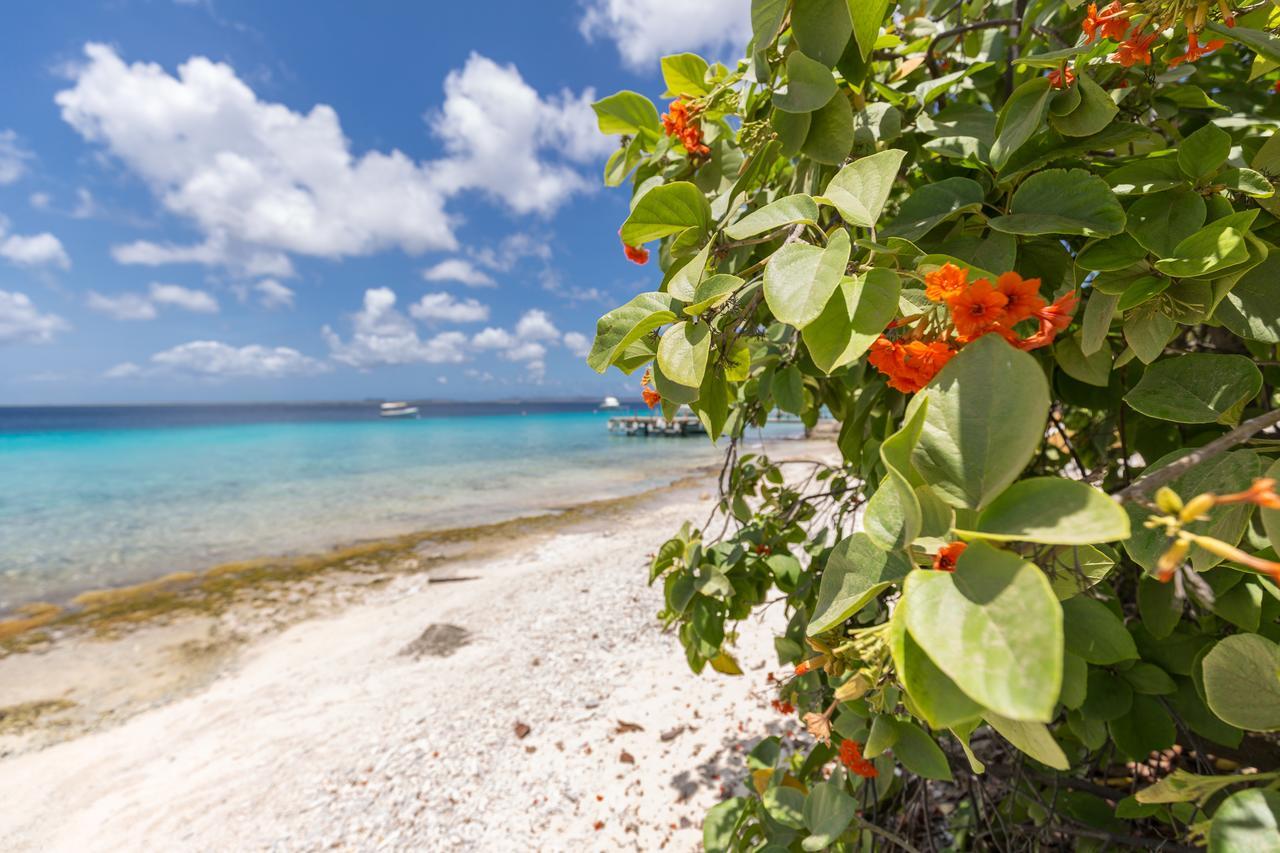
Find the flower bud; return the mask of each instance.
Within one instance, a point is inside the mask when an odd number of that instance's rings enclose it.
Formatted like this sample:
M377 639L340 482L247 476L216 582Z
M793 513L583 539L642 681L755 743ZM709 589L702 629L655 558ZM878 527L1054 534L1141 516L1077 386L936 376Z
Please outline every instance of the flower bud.
M1157 491L1155 497L1156 504L1164 513L1172 515L1179 513L1183 508L1183 502L1176 492L1165 485Z
M1206 493L1198 495L1185 504L1179 515L1180 520L1185 523L1197 520L1203 516L1214 506L1215 500L1214 495Z
M827 663L828 659L826 655L821 655L802 662L796 666L795 673L798 677L804 675L811 671L824 667Z
M1178 538L1161 556L1156 564L1156 578L1162 582L1168 581L1176 570L1186 559L1189 549L1189 542Z
M865 695L871 687L871 683L863 673L859 672L837 688L835 692L835 700L842 702L853 701Z

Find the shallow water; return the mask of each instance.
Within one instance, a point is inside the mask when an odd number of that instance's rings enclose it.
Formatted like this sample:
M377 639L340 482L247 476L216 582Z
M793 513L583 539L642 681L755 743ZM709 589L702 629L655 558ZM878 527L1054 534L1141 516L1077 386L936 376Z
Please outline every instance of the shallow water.
M137 582L179 570L196 570L234 560L311 551L337 544L422 530L491 522L638 491L670 481L719 455L706 439L627 438L608 435L605 415L580 404L517 404L424 404L421 420L379 420L376 404L341 404L0 409L0 611L25 601L66 596L80 590ZM769 426L768 436L793 435L796 426Z

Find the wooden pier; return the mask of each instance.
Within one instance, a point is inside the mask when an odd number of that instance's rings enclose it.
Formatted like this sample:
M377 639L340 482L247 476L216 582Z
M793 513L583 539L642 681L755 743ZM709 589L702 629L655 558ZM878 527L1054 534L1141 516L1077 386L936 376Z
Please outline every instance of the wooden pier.
M697 416L685 415L678 415L671 422L660 416L650 415L626 415L610 417L608 423L609 432L618 435L645 437L649 436L674 437L705 435L705 429Z

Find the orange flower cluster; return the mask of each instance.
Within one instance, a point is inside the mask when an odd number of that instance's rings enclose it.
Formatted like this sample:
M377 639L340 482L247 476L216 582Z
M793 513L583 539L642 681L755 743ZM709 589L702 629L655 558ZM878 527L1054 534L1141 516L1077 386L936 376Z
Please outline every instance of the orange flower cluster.
M795 676L802 676L812 671L822 668L828 663L828 657L824 654L802 662L795 667Z
M1130 11L1118 0L1114 0L1099 13L1096 4L1090 4L1082 25L1082 32L1087 38L1086 43L1092 43L1099 36L1121 43L1118 48L1110 57L1111 61L1128 68L1138 64L1151 65L1151 49L1159 34L1175 23L1174 19L1159 21L1150 18L1130 30ZM1203 0L1186 12L1185 18L1188 46L1183 55L1169 59L1169 67L1175 67L1184 62L1193 62L1205 55L1224 46L1225 40L1215 39L1201 46L1199 38L1206 21L1208 2ZM1223 19L1229 28L1235 25L1234 15L1226 0L1216 0ZM1153 30L1144 36L1143 31L1149 23Z
M839 759L842 764L858 776L865 778L875 778L879 775L874 765L863 756L860 745L855 741L846 739L841 742L839 752Z
M929 312L918 315L910 331L894 339L882 334L871 346L867 358L869 363L889 378L889 386L905 393L913 393L924 387L962 346L986 334L997 333L1017 348L1028 351L1049 345L1070 323L1076 304L1075 292L1071 292L1048 306L1039 294L1040 279L1024 279L1016 272L1007 272L999 276L995 284L984 278L969 283L967 269L948 263L925 275L926 297L934 302L946 305L950 314L950 324L939 331ZM1023 338L1014 328L1018 324L1033 317L1039 321L1038 331ZM930 340L925 337L927 328L934 330Z
M647 264L651 254L647 248L634 246L627 244L624 240L623 244L625 257L634 263L641 265ZM621 237L621 230L619 234Z
M1061 89L1068 88L1075 83L1076 76L1073 70L1069 67L1064 66L1063 68L1051 70L1047 76L1051 84L1054 89Z
M960 541L954 541L942 547L935 556L933 564L934 569L940 571L954 572L960 555L966 550L967 544Z
M710 150L704 143L700 124L695 120L696 108L691 108L689 104L682 99L675 99L669 106L669 111L662 116L663 129L667 136L677 138L692 158L699 158L709 156Z
M1214 496L1213 504L1251 503L1264 508L1273 509L1280 509L1280 496L1275 491L1276 480L1272 478L1257 478L1247 490L1231 494Z
M644 373L641 380L642 392L642 399L651 411L660 401L661 397L660 393L655 390L648 387L652 379L652 368L648 368Z
M771 700L771 705L779 714L789 715L795 712L794 706L789 702L778 699Z

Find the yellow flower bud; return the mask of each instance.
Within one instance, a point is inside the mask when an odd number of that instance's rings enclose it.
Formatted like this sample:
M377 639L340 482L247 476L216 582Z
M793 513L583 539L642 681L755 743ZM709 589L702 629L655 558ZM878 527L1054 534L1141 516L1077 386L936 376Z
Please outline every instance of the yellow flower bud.
M1161 580L1167 580L1173 573L1186 559L1189 549L1189 542L1178 538L1161 556L1156 564L1156 577Z
M1206 493L1195 496L1183 506L1179 515L1180 520L1185 523L1197 520L1204 516L1214 505L1215 501L1214 495Z
M1160 510L1167 514L1176 514L1183 509L1183 502L1176 492L1166 486L1161 488L1156 492L1155 499L1156 503Z
M863 673L859 672L835 690L835 700L842 702L846 702L858 699L867 693L871 686L870 682Z

